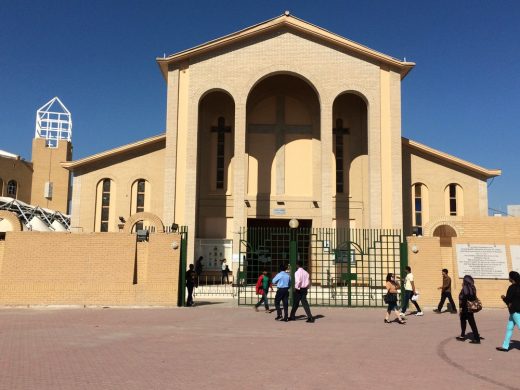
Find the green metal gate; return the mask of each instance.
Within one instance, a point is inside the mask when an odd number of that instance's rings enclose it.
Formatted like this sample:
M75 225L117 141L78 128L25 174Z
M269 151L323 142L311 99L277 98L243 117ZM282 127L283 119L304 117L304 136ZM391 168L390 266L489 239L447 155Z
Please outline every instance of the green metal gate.
M287 228L252 227L241 230L240 253L238 280L238 305L250 305L256 303L258 299L255 290L256 279L265 269L271 277L276 274L282 264L289 264L292 275L296 269L296 263L299 259L310 274L312 286L309 290L307 297L311 305L357 307L379 307L384 305L383 296L386 292L384 287L387 273L402 275L407 264L407 252L401 231L392 229L345 229L305 228L293 229ZM274 302L274 294L270 294L270 300Z

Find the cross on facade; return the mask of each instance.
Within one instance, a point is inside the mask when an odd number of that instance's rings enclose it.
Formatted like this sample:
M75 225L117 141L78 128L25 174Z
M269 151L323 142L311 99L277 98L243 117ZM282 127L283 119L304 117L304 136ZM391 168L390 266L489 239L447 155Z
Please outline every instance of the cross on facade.
M275 158L276 162L276 194L281 195L285 193L285 134L312 134L312 125L290 125L285 123L285 95L278 95L276 99L276 124L248 124L248 131L252 133L272 133L276 134L276 154Z
M224 189L224 180L225 146L225 133L231 133L231 126L225 126L225 117L218 117L218 127L211 127L211 132L217 132L217 160L216 183L216 189Z
M332 129L335 136L335 148L336 170L336 193L344 193L344 169L343 171L344 160L343 136L350 134L349 128L343 128L343 122L341 118L336 119L336 127Z

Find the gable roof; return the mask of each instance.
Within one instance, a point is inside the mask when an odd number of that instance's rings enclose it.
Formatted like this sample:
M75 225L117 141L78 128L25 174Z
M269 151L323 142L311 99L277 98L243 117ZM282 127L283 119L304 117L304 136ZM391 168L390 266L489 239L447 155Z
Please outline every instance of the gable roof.
M402 142L403 146L407 146L415 150L422 152L426 154L448 162L471 171L489 178L500 176L502 172L498 169L487 169L467 161L443 152L432 148L418 142L402 137Z
M295 29L333 44L350 50L364 56L397 69L401 75L402 80L415 65L415 63L402 61L395 58L374 50L298 18L291 15L287 11L285 14L225 36L168 56L163 58L159 57L156 60L165 79L167 78L168 66L175 63L183 62L194 56L214 50L264 33L284 26L288 26Z
M129 144L125 145L112 149L83 158L75 161L65 162L60 163L63 168L73 171L77 168L85 166L113 156L121 154L138 149L146 147L153 144L165 141L167 135L163 134L151 137Z

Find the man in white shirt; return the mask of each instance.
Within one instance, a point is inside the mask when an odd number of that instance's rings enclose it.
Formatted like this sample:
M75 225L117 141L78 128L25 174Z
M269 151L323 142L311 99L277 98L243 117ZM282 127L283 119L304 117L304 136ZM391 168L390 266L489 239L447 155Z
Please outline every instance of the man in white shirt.
M303 269L303 264L300 260L297 263L298 270L295 273L294 300L289 319L291 321L295 321L295 315L301 301L303 307L307 316L307 323L313 323L314 319L311 313L310 308L308 302L306 298L308 290L310 286L310 277L308 273Z
M411 299L416 293L415 285L414 281L414 277L411 271L411 267L407 266L405 269L407 273L404 286L405 288L405 293L401 311L400 315L403 317L406 315L406 311L408 307L409 302L411 301L417 309L416 316L423 316L421 309L416 300Z

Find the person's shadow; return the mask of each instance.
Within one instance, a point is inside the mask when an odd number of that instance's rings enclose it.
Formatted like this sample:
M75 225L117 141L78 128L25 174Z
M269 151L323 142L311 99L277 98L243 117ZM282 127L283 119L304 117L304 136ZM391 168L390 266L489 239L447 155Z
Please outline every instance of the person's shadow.
M303 320L307 320L307 316L305 315L299 315L295 316L295 318L296 321ZM312 317L316 320L321 319L325 317L324 315L319 314Z
M510 350L515 349L520 350L520 341L518 340L513 340L510 342L510 346L509 348Z

